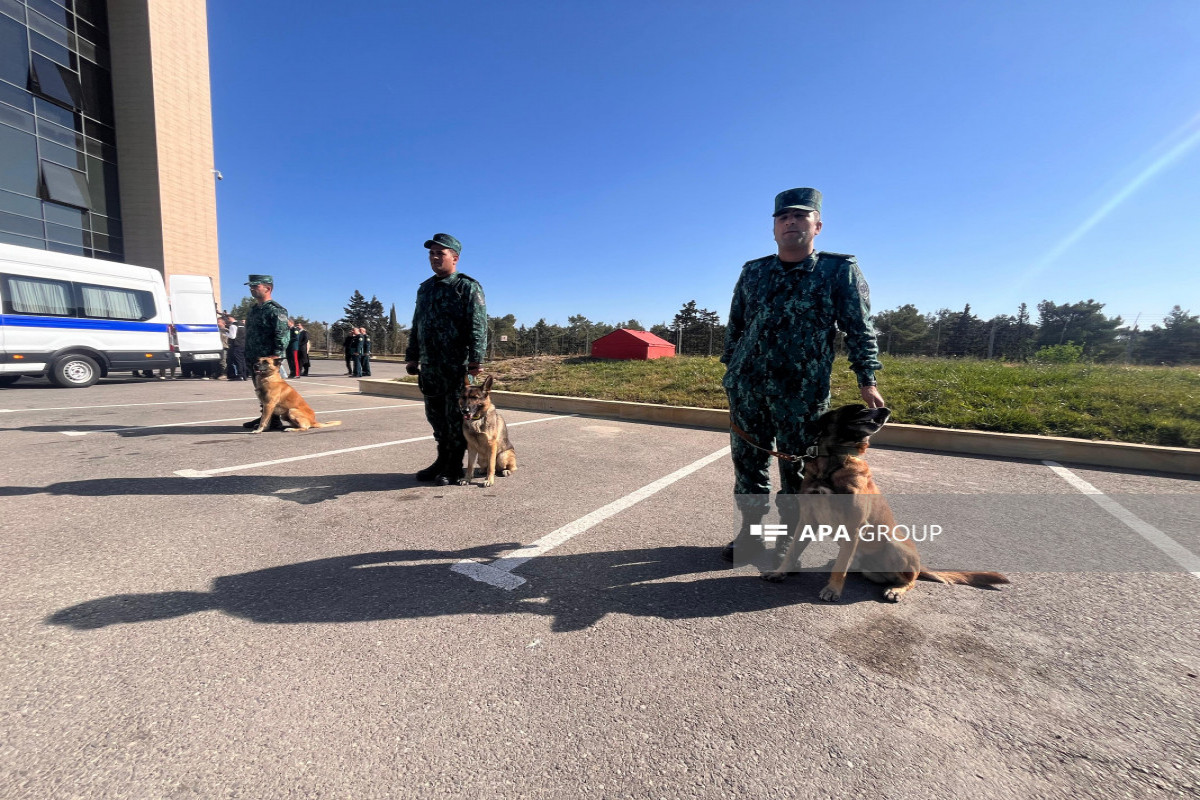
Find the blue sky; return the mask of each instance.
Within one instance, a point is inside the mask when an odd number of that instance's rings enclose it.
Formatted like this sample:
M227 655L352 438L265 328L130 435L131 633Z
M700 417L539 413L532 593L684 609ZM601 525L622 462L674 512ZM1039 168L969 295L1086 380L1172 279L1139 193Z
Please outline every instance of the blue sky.
M1048 298L1060 303L1095 298L1112 314L1154 322L1178 303L1200 314L1200 4L1193 2L702 2L315 3L310 0L208 0L215 143L223 304L237 302L247 272L274 273L277 298L295 314L333 322L355 288L410 317L417 284L431 274L421 243L435 232L450 232L465 243L460 269L484 283L490 314L565 323L570 314L610 323L634 317L647 326L670 318L688 299L725 316L738 270L746 260L774 252L770 218L774 193L795 186L816 186L826 194L820 249L856 254L871 286L874 311L912 303L925 312L965 305L984 318Z

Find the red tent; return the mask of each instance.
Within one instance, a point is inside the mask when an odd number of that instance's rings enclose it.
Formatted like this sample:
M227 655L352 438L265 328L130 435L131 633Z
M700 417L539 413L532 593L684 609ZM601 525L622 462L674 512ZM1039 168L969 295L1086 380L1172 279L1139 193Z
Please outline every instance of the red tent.
M649 332L619 329L596 340L592 345L591 354L595 358L634 360L643 360L675 356L675 348L673 344Z

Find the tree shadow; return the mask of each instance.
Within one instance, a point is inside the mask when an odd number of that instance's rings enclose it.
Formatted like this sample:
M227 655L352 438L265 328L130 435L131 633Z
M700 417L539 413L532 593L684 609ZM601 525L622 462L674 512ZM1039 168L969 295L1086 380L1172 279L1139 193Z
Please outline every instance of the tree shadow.
M612 613L677 620L719 617L802 604L821 604L816 595L825 581L824 574L802 573L783 584L770 584L745 571L683 581L687 576L711 572L717 557L715 547L678 546L542 557L520 567L527 583L510 592L477 582L448 568L466 557L486 561L518 546L509 542L454 551L392 550L315 560L215 578L209 592L170 591L161 593L116 595L88 601L55 612L44 622L84 630L167 619L205 611L216 611L261 624L343 623L424 618L463 614L530 614L549 617L554 632L583 630ZM848 582L841 604L880 600L880 592L861 581Z
M0 497L25 496L42 494L78 497L110 497L116 495L144 496L269 495L302 505L310 505L356 493L369 492L391 492L431 485L417 481L414 475L402 473L359 473L304 477L290 476L248 476L226 475L192 479L180 477L110 478L67 481L41 486L0 486Z
M230 435L235 436L250 435L250 430L242 427L240 422L231 422L221 425L176 425L160 427L130 426L128 429L99 424L87 425L61 424L57 425L34 425L4 429L8 431L38 433L62 433L66 432L91 433L111 433L124 438L138 438L167 435ZM304 432L305 435L325 432L318 429ZM268 430L263 433L283 433L279 430ZM248 421L252 415L248 411L243 421Z

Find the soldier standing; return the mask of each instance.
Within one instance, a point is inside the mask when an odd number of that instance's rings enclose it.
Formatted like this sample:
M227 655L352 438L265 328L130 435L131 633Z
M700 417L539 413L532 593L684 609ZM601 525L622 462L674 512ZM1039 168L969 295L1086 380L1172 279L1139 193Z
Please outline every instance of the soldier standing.
M366 328L361 328L358 349L361 375L367 377L371 376L370 362L372 351L371 341Z
M245 359L252 378L257 387L257 373L254 368L259 358L269 356L284 359L290 335L287 310L272 299L273 289L273 276L251 274L246 284L256 304L249 311L246 322ZM257 427L261 416L243 424L244 429ZM270 427L274 429L283 428L277 417L272 416Z
M422 283L418 290L410 338L405 356L407 373L419 375L418 383L424 396L426 415L437 443L437 461L415 474L419 481L435 480L442 485L455 483L462 477L466 443L462 433L462 419L457 400L467 374L474 376L481 373L487 338L487 318L484 294L479 282L456 270L462 243L448 234L438 233L424 243L434 275Z
M774 236L779 252L746 263L734 289L722 362L728 366L723 382L728 396L731 421L746 434L746 438L731 432L732 456L735 469L735 494L742 517L742 532L760 522L770 506L769 450L800 455L810 444L816 419L828 409L837 330L844 332L846 349L865 404L872 409L886 405L876 386L875 371L881 368L870 312L868 287L854 256L816 251L813 238L822 230L820 191L808 187L783 191L775 198ZM780 495L797 494L801 485L799 462L779 460ZM798 520L798 505L781 505L782 520L793 530ZM721 553L726 560L733 561L735 539Z
M245 325L228 314L226 319L229 341L228 371L228 380L246 380L245 346Z
M357 328L351 328L344 339L343 346L347 371L346 375L351 377L355 376L355 371L354 366L356 359L356 345Z

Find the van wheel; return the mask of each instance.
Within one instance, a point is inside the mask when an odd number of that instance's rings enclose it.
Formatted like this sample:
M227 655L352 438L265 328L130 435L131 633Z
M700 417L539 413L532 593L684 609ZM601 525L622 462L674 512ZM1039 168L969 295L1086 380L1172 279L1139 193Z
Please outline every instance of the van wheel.
M0 375L0 386L8 386L14 384L20 379L21 375Z
M66 388L82 388L95 384L100 376L99 368L95 360L85 355L72 354L61 358L55 362L49 375L50 380L58 386Z

